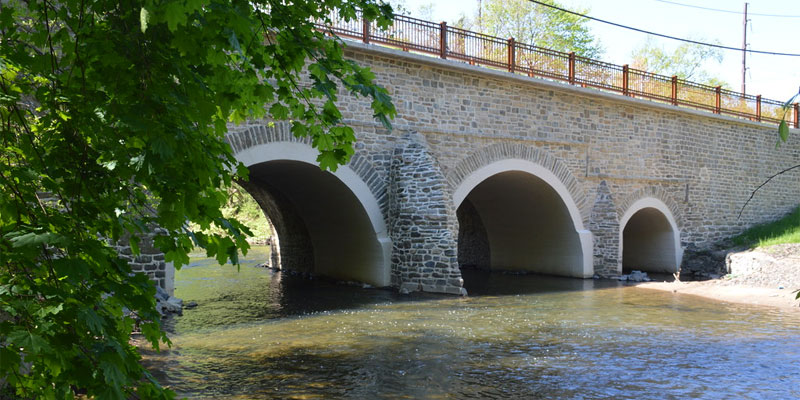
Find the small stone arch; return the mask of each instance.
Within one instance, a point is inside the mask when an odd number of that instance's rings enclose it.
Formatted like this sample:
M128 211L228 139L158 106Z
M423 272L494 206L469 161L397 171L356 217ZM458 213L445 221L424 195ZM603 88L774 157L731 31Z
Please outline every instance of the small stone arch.
M662 203L670 212L678 229L683 226L683 222L681 210L677 203L667 191L660 187L656 186L649 186L635 191L626 196L623 196L617 204L616 210L620 223L625 214L631 207L634 203L644 198L652 198Z
M446 179L454 192L469 175L481 168L501 160L518 159L538 165L552 173L566 188L580 213L582 224L588 224L589 218L588 202L582 186L570 171L566 164L544 149L517 143L500 143L484 147L468 155L462 159L451 169L447 172Z
M225 137L226 142L232 147L235 156L247 149L260 145L277 142L301 143L313 148L311 137L296 138L291 132L291 127L289 123L264 121L262 122L232 127ZM366 156L357 151L351 157L346 166L356 174L368 187L370 191L377 201L384 219L388 212L389 201L387 193L388 189L385 177L379 172Z
M674 273L680 269L683 253L680 240L681 231L675 214L665 201L653 196L644 195L628 205L619 220L619 258L621 267L625 269L626 257L635 258L641 270L649 272ZM646 251L636 250L631 251L627 247L632 243L626 243L625 232L629 224L636 225L637 232L631 233L630 241L635 239L637 247L646 249ZM635 218L640 218L638 223L633 222Z

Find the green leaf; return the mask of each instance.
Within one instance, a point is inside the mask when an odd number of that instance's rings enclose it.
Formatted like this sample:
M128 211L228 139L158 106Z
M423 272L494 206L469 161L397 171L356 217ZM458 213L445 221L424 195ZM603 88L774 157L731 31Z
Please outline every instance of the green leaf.
M38 246L43 244L50 245L56 245L61 243L63 238L62 236L47 232L45 233L40 233L30 232L22 234L18 234L13 232L4 236L11 241L13 247L17 248L33 246Z
M283 105L279 103L275 103L270 107L269 111L275 119L282 120L287 119L289 112L288 108Z
M167 2L164 11L164 17L167 23L168 28L171 32L175 32L179 24L185 24L187 20L187 11L184 7L183 2Z
M329 170L335 172L339 165L339 160L333 151L321 151L317 158L317 162L319 162L321 170Z
M50 350L51 348L45 339L38 335L27 331L15 331L8 335L8 340L17 347L23 348L26 352L38 353L42 351Z
M785 143L788 139L789 133L789 129L787 124L785 120L782 120L779 125L779 135L780 141L777 143L783 142Z

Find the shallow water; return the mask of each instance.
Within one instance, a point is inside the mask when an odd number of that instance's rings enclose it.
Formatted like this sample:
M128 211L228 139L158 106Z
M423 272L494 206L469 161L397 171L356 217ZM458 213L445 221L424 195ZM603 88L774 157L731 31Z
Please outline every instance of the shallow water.
M336 285L316 280L306 280L252 266L265 257L264 250L257 248L246 257L240 271L200 260L176 273L176 296L200 305L171 322L173 350L146 357L146 362L160 380L181 395L192 398L559 398L582 399L607 398L653 399L676 398L718 399L723 398L800 398L800 316L797 312L717 302L692 296L652 291L605 281L473 273L465 275L469 298L419 294L404 296L385 290Z

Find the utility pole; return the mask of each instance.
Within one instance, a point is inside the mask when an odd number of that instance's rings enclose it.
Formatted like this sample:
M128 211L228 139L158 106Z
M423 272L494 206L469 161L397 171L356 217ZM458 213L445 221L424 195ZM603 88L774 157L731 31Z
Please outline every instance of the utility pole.
M741 90L742 94L746 94L746 55L747 41L746 36L748 19L747 16L748 4L746 1L744 4L743 33L742 56L742 83Z
M480 0L478 0L478 32L483 33L482 20L482 1Z

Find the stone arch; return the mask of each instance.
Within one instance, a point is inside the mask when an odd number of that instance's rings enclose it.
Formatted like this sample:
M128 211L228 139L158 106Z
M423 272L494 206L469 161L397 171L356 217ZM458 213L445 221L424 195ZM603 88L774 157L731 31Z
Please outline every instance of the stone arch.
M492 146L467 157L449 173L447 178L453 189L453 203L456 210L479 187L490 181L509 182L517 188L536 186L541 188L527 194L528 198L546 198L555 213L563 216L559 222L549 226L559 229L553 233L565 237L563 248L544 255L541 249L533 248L520 252L526 245L522 243L501 244L506 240L490 239L491 234L483 233L491 251L492 267L506 268L508 262L532 264L513 268L536 272L586 278L593 276L592 233L585 228L585 217L582 211L586 201L579 184L563 164L545 152L528 146ZM492 211L499 217L516 225L509 211ZM535 208L522 205L518 199L514 208L529 214ZM533 261L527 261L534 252L540 255L537 262L549 265L532 265ZM532 214L525 217L532 221L541 216ZM499 232L500 225L485 229ZM489 204L479 198L487 196L478 194L477 200ZM521 242L529 239L525 237L515 241ZM481 220L480 225L492 222ZM483 210L490 210L485 205Z
M312 147L312 141L310 137L297 138L291 132L291 124L284 122L260 122L231 128L224 139L232 146L234 156L251 147L277 142L300 143ZM353 171L367 186L377 201L384 217L388 214L387 210L389 205L387 193L388 188L385 177L382 176L366 156L356 151L345 166Z
M316 158L318 153L307 138L296 139L291 133L286 123L274 125L253 125L230 133L226 138L233 148L236 159L252 170L256 168L259 172L243 185L254 197L269 215L280 237L283 265L288 268L317 273L340 279L361 281L377 286L389 286L391 278L391 242L386 221L386 187L377 172L362 155L353 156L349 164L339 167L334 173L318 169ZM314 184L324 188L325 193L312 193ZM331 208L327 211L317 208L317 204ZM297 181L312 182L306 185L296 185ZM329 195L328 199L320 201L321 196ZM294 178L285 177L289 170ZM338 252L336 246L345 246ZM344 221L345 216L351 220Z
M588 202L582 186L570 171L567 165L546 150L536 147L515 143L500 143L481 148L460 160L447 174L446 179L454 191L467 177L480 168L501 160L518 159L538 165L547 170L563 184L580 213L580 217L583 224L588 224L589 218Z
M619 219L619 256L623 270L634 268L648 272L673 273L678 271L682 262L683 251L680 241L680 229L675 214L667 204L659 198L651 196L644 196L631 203Z
M680 228L683 224L683 222L681 210L677 203L667 191L660 187L656 186L650 186L639 189L620 199L617 204L616 209L620 222L625 214L633 204L641 199L649 197L654 199L661 203L668 209L672 216L677 227Z

